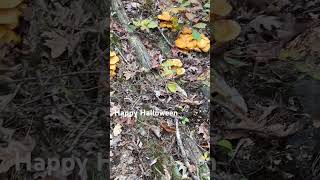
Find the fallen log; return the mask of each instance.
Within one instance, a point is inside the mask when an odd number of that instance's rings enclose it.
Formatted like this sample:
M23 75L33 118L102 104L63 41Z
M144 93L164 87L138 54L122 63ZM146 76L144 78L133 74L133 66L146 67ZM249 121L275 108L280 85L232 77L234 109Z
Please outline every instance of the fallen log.
M133 47L138 60L139 60L140 63L145 70L148 71L151 69L152 65L152 63L150 55L149 55L147 50L138 36L133 33L129 33L130 35L128 39L129 40L129 44ZM113 11L115 11L119 21L121 24L125 29L128 33L130 21L124 9L121 1L119 0L111 0L111 4Z

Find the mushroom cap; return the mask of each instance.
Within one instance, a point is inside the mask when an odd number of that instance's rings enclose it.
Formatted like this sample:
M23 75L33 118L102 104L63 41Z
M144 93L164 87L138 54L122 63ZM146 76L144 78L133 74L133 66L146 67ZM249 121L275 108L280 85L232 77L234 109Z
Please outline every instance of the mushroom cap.
M182 63L180 59L169 59L165 62L168 64L172 66L178 67L182 67L183 64Z
M115 56L110 59L110 64L113 65L114 65L121 60L119 58L118 56Z
M116 65L114 64L110 64L110 70L116 70Z
M205 39L199 39L201 40L197 42L197 46L201 49L205 48L207 45L208 44L207 41L203 40Z
M207 46L201 49L203 52L208 52L210 49L210 44L207 45Z
M240 34L241 30L241 29L240 25L236 22L232 20L219 20L214 22L213 23L213 29L214 27L213 33L214 39L218 42L226 42L234 39Z
M179 37L176 41L175 39L175 45L179 48L183 49L186 48L186 43L184 39L180 38Z
M189 27L184 27L182 31L182 34L192 34L192 29Z
M164 11L162 14L157 16L159 20L168 21L170 21L172 17L171 16L169 12L168 11Z
M19 20L19 15L20 17L21 13L18 9L13 8L15 9L4 9L0 11L0 24L18 24Z
M213 8L212 6L212 11L213 13L218 15L221 16L225 16L229 14L232 10L232 6L226 1L228 0L212 0Z
M6 9L13 8L19 5L23 0L1 0L0 3L0 9Z
M164 21L160 22L159 26L161 27L159 28L171 28L174 26L169 22Z
M193 38L191 34L181 34L178 38L183 40L183 42L184 40L186 44L187 43L193 40Z
M200 48L199 47L195 47L193 50L197 52L202 52Z
M110 76L113 77L117 74L116 73L115 70L110 70Z
M191 41L187 43L187 47L189 50L193 50L196 46L197 48L197 42Z
M181 75L185 74L185 69L183 68L177 68L176 71L177 75Z
M206 42L210 43L210 41L208 37L207 37L203 34L201 34L201 38L205 40Z
M111 51L110 53L110 57L112 57L116 56L116 52L115 51Z

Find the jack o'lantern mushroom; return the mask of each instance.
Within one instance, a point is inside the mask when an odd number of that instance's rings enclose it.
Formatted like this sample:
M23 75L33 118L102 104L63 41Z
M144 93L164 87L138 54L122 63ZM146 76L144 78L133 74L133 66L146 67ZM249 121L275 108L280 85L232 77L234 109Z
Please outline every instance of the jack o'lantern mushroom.
M185 69L183 68L183 64L180 59L168 59L168 60L161 64L162 71L162 75L165 77L170 79L171 78L183 75L185 74Z
M220 42L226 42L234 39L240 34L241 30L241 29L240 25L236 22L232 20L219 20L213 22L213 34L215 41Z
M172 17L169 12L165 11L163 13L157 16L159 20L166 21L170 21Z
M210 40L203 34L201 34L201 39L197 40L193 38L192 33L192 29L188 27L184 27L181 33L178 37L175 42L175 45L180 49L189 51L204 52L208 52L210 49Z
M116 52L112 51L110 53L110 77L114 77L116 74L117 65L120 60L118 56L117 57Z

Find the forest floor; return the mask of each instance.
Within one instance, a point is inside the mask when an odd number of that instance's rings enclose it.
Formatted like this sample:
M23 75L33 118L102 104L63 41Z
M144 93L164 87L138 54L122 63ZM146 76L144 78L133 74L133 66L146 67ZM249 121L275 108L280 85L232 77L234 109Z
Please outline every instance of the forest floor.
M319 42L320 34L318 1L286 0L257 2L248 0L243 2L229 1L234 9L226 18L235 20L241 27L241 33L235 40L225 43L212 43L211 54L211 107L211 122L209 122L208 100L203 85L209 80L204 76L209 70L210 61L207 53L184 52L167 44L173 44L181 31L174 32L165 29L163 33L156 28L139 29L137 23L130 24L129 33L117 20L117 12L113 14L111 23L111 47L122 58L117 75L111 82L111 101L114 111L147 109L176 110L181 114L179 118L182 134L188 135L194 139L202 154L200 159L204 159L214 172L210 178L219 179L319 179L319 118L320 103L319 62ZM123 118L113 116L112 122L113 132L111 136L111 158L114 163L111 171L114 179L137 179L174 178L169 168L172 163L178 168L180 174L193 168L194 164L186 166L178 144L176 143L175 118L166 117L148 118L139 117ZM125 11L131 21L147 19L158 22L157 15L175 6L187 8L186 12L179 17L184 23L188 22L193 25L202 21L208 25L198 31L210 35L210 26L203 16L206 11L205 1L123 1ZM171 93L167 86L169 80L161 78L161 65L167 58L177 58L181 60L186 71L184 75L173 80L188 94ZM128 37L133 32L139 36L152 58L152 73L142 70L128 41ZM211 139L211 150L207 149L209 124ZM211 151L210 158L206 158L207 151ZM167 156L165 163L162 158ZM188 122L181 123L187 118Z
M154 29L142 30L131 23L129 32L117 19L117 14L115 11L111 19L111 47L121 59L116 76L111 79L111 113L113 130L111 136L111 165L112 179L179 179L189 177L187 168L193 168L193 173L197 173L200 166L191 163L190 167L185 164L177 143L177 132L175 121L179 121L180 136L189 136L194 142L195 148L199 148L199 153L193 158L200 161L203 155L202 163L206 164L208 151L209 131L209 112L208 99L202 92L201 88L205 84L209 85L209 72L210 64L209 53L194 53L184 52L175 47L171 47L180 31L173 32L169 29ZM158 23L157 16L168 10L180 5L182 3L172 3L165 1L122 1L125 12L131 21L141 21L145 19L149 19ZM152 70L148 72L144 71L128 39L133 31L139 37L150 55L152 60ZM162 76L161 64L169 59L180 59L185 70L185 75L172 78L167 78ZM142 110L149 110L178 112L178 116L146 116L142 114L130 117L119 117L116 111L129 111L138 112ZM168 91L168 83L176 82L182 91L172 92ZM203 7L195 11L203 14L197 18L208 18L208 13L203 12ZM208 35L209 29L200 31ZM181 15L180 19L186 22L186 18ZM205 174L202 178L209 178L209 174ZM203 6L205 2L198 4ZM193 147L184 147L188 149Z

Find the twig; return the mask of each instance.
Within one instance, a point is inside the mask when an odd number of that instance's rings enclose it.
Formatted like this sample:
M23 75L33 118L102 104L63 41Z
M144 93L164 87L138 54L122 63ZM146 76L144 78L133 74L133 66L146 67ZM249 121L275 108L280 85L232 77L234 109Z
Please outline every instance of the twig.
M167 39L162 30L158 27L158 29L165 40L171 47L174 47L171 42Z
M117 46L116 45L115 49L118 53L118 55L119 53L122 58L124 62L128 64L128 61L127 60Z
M14 98L20 89L21 85L20 83L19 86L18 84L14 92L6 98L4 98L4 99L0 104L0 113L5 110L5 109L7 106Z
M88 129L96 120L96 119L94 116L89 123L86 124L86 125L79 133L73 141L68 149L68 150L65 151L67 152L71 152L74 148L75 146L79 141L81 137Z
M200 180L200 178L196 176L195 176L190 168L191 167L187 157L185 149L184 149L180 134L179 127L178 118L175 118L176 129L176 133L177 143L180 149L182 158L183 158L184 164L187 166L189 173L191 176L193 180Z

